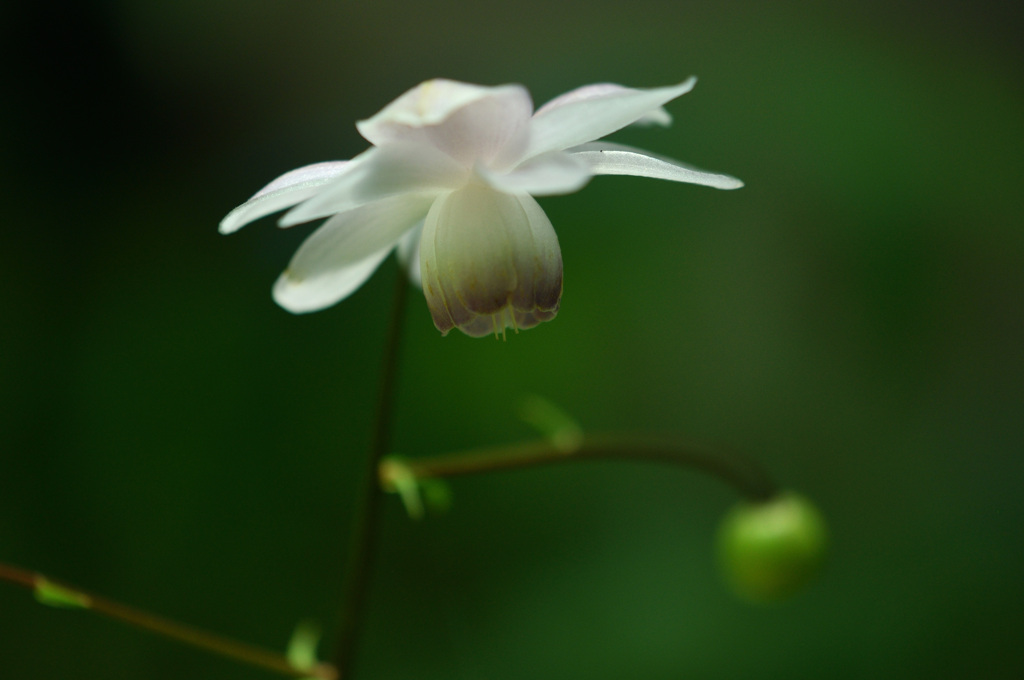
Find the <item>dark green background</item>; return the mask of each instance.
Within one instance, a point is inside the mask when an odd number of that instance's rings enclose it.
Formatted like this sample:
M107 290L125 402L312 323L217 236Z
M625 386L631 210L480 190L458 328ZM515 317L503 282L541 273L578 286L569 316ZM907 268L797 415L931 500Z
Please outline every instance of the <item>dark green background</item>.
M789 603L766 608L737 601L723 587L712 556L715 525L736 498L718 483L688 473L611 463L550 468L455 481L452 513L413 524L390 497L359 679L1020 678L1024 421L1024 237L1020 183L1024 168L1022 22L1009 3L585 2L321 2L306 0L50 3L22 1L0 6L3 52L0 183L6 190L0 249L0 558L187 622L278 649L303 617L332 625L350 514L369 427L392 284L392 262L346 303L319 314L295 318L272 304L268 290L308 227L282 232L266 219L229 238L215 233L219 218L281 172L310 162L351 157L365 148L352 125L423 79L441 76L488 84L522 82L540 102L583 83L611 81L644 88L700 76L696 91L671 104L673 128L623 131L616 139L743 178L748 186L735 193L635 178L600 177L577 195L541 199L562 243L566 277L562 311L556 321L502 341L437 335L420 295L410 301L395 438L397 451L414 456L532 437L515 413L524 394L544 394L590 428L669 432L738 449L762 461L785 484L815 499L830 521L834 546L823 578ZM272 678L90 615L40 607L22 590L0 583L0 678Z

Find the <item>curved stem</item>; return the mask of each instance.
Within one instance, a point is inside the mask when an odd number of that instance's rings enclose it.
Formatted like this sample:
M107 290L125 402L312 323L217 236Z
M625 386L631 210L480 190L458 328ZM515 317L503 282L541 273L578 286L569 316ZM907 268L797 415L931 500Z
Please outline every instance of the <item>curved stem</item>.
M374 473L390 444L394 395L405 306L409 284L404 267L398 267L398 278L395 289L390 326L387 337L374 427L371 437L367 470L362 483L351 539L340 617L339 630L334 655L335 662L343 679L348 680L351 676L360 627L365 609L379 524L381 490Z
M743 497L753 502L765 502L778 494L778 488L765 472L753 462L737 454L715 453L699 450L672 439L620 434L585 435L580 443L570 448L545 440L499 447L492 447L414 459L384 459L377 471L383 487L392 488L400 477L431 478L457 476L572 461L613 459L654 462L695 469L716 477L734 487Z
M42 575L0 562L0 579L33 590L40 601L56 605L89 610L136 627L254 666L295 678L319 678L323 680L334 680L338 677L335 668L329 664L318 664L311 668L300 668L294 665L283 655L145 612L49 579Z

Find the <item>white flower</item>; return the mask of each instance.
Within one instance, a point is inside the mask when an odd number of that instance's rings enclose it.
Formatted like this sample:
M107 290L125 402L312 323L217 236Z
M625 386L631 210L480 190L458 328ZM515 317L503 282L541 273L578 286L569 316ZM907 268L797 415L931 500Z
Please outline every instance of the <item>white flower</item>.
M694 77L676 86L641 91L611 84L589 85L562 95L534 112L530 95L521 85L486 87L439 79L428 81L407 92L370 119L357 122L357 130L374 146L350 161L317 163L283 174L225 217L219 231L230 234L253 220L290 207L279 223L282 227L328 218L300 247L272 290L275 301L294 313L317 311L339 302L358 289L394 248L414 281L421 284L435 324L443 334L456 327L473 337L501 333L507 328L529 328L556 316L562 289L562 264L558 240L548 218L533 197L575 192L596 175L636 175L731 189L743 186L735 177L707 172L630 147L594 141L633 123L668 124L671 119L661 106L692 89L696 81Z

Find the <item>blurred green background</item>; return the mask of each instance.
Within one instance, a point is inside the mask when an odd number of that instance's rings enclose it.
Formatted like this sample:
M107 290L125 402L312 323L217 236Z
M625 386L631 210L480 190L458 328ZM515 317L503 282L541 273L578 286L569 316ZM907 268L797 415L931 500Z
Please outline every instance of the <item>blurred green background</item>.
M523 82L539 103L582 84L607 80L644 88L701 77L695 91L670 105L674 127L623 131L614 138L745 179L737 193L620 176L599 178L577 195L541 199L562 243L566 289L558 320L502 341L438 335L418 294L409 305L394 446L410 457L533 437L515 414L524 395L543 394L590 428L666 432L743 451L764 463L782 483L815 499L829 520L834 544L827 569L813 586L782 606L751 606L729 595L714 564L715 525L736 500L729 488L691 473L613 463L557 467L455 480L452 512L413 524L390 496L359 679L1015 678L1021 675L1024 443L1024 239L1020 182L1024 169L1024 68L1021 13L1003 2L539 2L212 0L43 3L16 0L0 6L4 71L0 179L8 194L0 242L0 558L165 615L278 649L301 618L332 626L353 498L366 445L393 279L391 262L350 300L321 314L293 317L271 302L269 287L309 228L279 231L268 218L229 238L215 232L220 218L279 173L311 162L351 157L365 148L353 125L423 79L440 76L488 84ZM272 677L86 614L42 608L23 590L0 583L0 678L257 678Z

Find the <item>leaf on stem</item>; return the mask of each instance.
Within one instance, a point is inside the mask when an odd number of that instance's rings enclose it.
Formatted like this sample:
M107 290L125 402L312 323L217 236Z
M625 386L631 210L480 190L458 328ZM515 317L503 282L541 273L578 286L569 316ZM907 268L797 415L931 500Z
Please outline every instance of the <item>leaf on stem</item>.
M436 512L446 512L451 506L451 493L449 487L443 480L432 478L418 478L412 468L400 456L389 456L380 462L378 474L383 489L388 492L398 494L410 518L416 520L423 519L426 509Z
M310 621L304 621L299 623L293 633L286 650L286 658L296 668L304 671L313 669L318 663L316 649L321 637L321 631L318 625Z
M417 478L401 457L395 456L387 456L380 464L378 473L382 487L385 491L398 494L410 518L416 520L422 519L424 515L424 507Z
M553 402L538 395L529 395L523 399L520 408L520 416L523 421L534 428L562 452L570 452L579 448L583 441L583 431L579 424L561 408Z
M47 606L78 609L88 609L92 606L90 598L85 594L54 583L42 577L37 577L34 586L34 594L38 602Z

